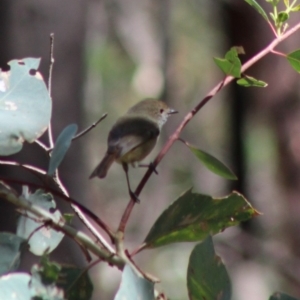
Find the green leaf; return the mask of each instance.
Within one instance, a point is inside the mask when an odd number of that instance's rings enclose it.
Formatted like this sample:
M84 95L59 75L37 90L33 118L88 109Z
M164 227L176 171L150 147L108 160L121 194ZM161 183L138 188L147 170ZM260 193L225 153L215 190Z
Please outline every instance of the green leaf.
M53 284L48 284L44 282L43 281L42 271L42 267L36 264L32 266L31 271L31 279L29 284L29 288L34 299L49 300L64 300L64 291Z
M270 300L297 300L299 299L290 296L284 293L278 292L274 293L269 299Z
M129 265L125 265L122 276L121 284L117 293L114 300L124 300L128 299L133 300L154 300L154 283L149 281L135 273Z
M46 225L42 226L43 222L36 219L35 215L29 212L26 212L27 218L25 215L20 217L18 221L17 228L17 235L23 238L27 239L29 238L30 251L36 255L42 255L45 253L49 253L55 249L59 244L64 236L64 234L53 229L52 229ZM63 219L61 214L59 210L56 210L56 204L53 197L50 193L46 193L42 190L37 190L34 194L30 194L26 189L23 193L23 197L27 200L33 204L38 206L48 211L53 214L54 218L58 221Z
M75 214L73 213L64 213L63 215L64 219L67 224L71 224L73 219L75 216Z
M276 18L274 14L271 12L270 11L270 15L273 21L276 22Z
M76 124L70 124L62 130L55 143L54 149L53 149L49 163L48 171L48 175L52 176L62 161L69 148L71 144L72 139L75 135L77 131L78 128Z
M218 233L231 226L239 224L239 222L248 220L259 214L241 194L234 192L227 196L222 198L212 198L211 196L194 193L189 189L164 211L155 222L145 239L146 248L153 248L176 242L183 242L200 241L204 239L209 235Z
M241 62L238 56L238 48L233 47L225 54L225 58L214 58L214 61L221 70L227 75L232 76L236 78L240 78L241 76Z
M231 296L231 286L230 279L226 270L226 269L219 256L215 253L212 239L210 236L200 244L196 245L191 254L188 267L187 276L187 285L190 300L230 300Z
M284 11L280 12L278 14L278 22L282 23L286 22L289 18L289 14Z
M60 270L61 272L61 267L58 263L52 262L49 261L49 257L45 255L43 256L42 257L40 263L40 273L42 281L45 284L49 284L56 283L57 279L58 281Z
M69 300L87 300L92 298L93 286L90 278L88 274L85 269L81 269L73 266L61 265L61 270L59 275L59 279L56 285L64 290L65 290L66 298Z
M224 178L232 180L237 180L236 176L230 169L217 159L209 154L193 146L186 142L185 143L196 157L211 171L216 174Z
M40 73L36 71L40 63L40 59L32 58L26 58L22 60L13 60L8 63L10 66L10 71L6 72L0 71L0 155L10 155L20 151L24 141L33 142L42 135L47 128L50 121L52 105L52 102L46 86Z
M298 5L297 5L291 9L291 11L296 12L300 11L300 4Z
M287 57L287 59L291 66L299 73L300 73L300 49L298 50L297 50L288 54Z
M260 14L261 14L266 21L269 21L268 17L266 13L262 7L254 0L245 0L247 3L253 7L254 7L255 10Z
M20 263L20 258L21 254L25 249L26 240L14 234L6 232L1 232L0 235L0 275L13 271L17 269ZM5 298L0 298L0 299L4 299Z
M237 84L238 84L245 87L266 87L268 84L266 82L259 80L258 80L253 77L246 75L244 75L243 78L237 80Z

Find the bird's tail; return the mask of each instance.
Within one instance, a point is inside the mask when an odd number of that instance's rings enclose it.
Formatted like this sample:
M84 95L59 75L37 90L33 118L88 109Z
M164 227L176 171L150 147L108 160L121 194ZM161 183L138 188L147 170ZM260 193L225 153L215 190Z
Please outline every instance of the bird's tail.
M115 156L114 154L106 153L103 159L102 160L92 173L89 178L97 177L102 178L106 177L108 170L114 161L115 160Z

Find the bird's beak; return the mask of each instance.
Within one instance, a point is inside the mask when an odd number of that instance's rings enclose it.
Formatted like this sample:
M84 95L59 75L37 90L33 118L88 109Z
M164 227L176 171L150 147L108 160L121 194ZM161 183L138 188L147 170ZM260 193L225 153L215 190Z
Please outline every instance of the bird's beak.
M168 115L169 114L170 115L171 114L175 114L179 112L173 109L169 109Z

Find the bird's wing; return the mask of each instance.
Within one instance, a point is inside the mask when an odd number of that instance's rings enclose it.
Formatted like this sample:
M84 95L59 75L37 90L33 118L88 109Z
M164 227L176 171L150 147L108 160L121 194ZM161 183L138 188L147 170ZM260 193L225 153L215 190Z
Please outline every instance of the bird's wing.
M113 127L109 134L108 141L109 151L116 151L116 149L119 149L119 156L122 156L129 152L140 145L152 139L156 139L159 134L159 129L157 125L153 122L144 118L134 117L130 118L126 117L118 120L118 121Z

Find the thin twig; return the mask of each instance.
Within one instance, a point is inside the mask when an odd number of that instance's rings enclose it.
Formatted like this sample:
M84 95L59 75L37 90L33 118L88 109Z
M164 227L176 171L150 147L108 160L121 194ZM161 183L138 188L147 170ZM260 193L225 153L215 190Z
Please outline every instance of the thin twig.
M29 165L27 165L12 161L6 161L0 160L0 165L8 165L20 167L25 169L31 172L36 175L37 175L36 173L40 174L41 175L46 175L46 172L43 170L33 166Z
M97 230L94 227L81 211L78 205L71 204L72 208L78 217L83 223L103 246L108 250L113 250L110 246ZM52 76L54 61L54 33L50 33L50 62L49 66L48 87L48 92L51 99L52 87ZM64 195L68 197L68 192L61 181L59 175L58 171L57 169L53 177L53 178L57 185ZM49 123L48 130L49 148L45 150L49 153L54 147L54 142L53 138L51 122ZM106 117L105 116L100 119L94 127L102 120ZM107 232L108 227L105 224L106 229L102 228ZM73 140L79 137L78 134ZM105 225L104 224L102 221L99 224ZM85 132L80 134L82 135L87 132ZM42 146L39 142L38 145ZM90 127L88 131L91 129Z
M227 76L224 80L219 83L200 101L198 105L187 114L171 136L169 138L162 149L154 160L153 164L155 168L165 155L173 144L179 137L182 131L185 127L199 110L212 98L225 86L226 86L236 78L231 76ZM293 27L280 36L278 36L265 48L256 55L250 59L243 65L241 69L241 73L242 73L249 68L263 57L269 53L272 52L275 47L294 33L300 29L300 23L299 23ZM120 225L119 223L118 231L124 232L128 220L135 204L135 200L131 199L130 200L121 218ZM138 197L140 193L153 172L153 168L149 168L146 172L144 176L141 180L135 192Z
M48 152L49 150L49 146L48 148L45 144L38 140L35 140L35 143L41 147L45 152Z
M268 23L272 31L276 38L277 36L278 38L278 35L273 25L269 20Z
M63 194L67 197L69 197L69 194L67 190L64 186L60 179L58 171L58 170L57 168L54 174L53 179L57 186Z
M86 217L82 211L82 210L78 205L78 204L71 203L71 207L74 211L77 216L81 221L102 245L104 247L111 252L114 253L114 250L105 239L93 225ZM69 196L68 192L62 183L59 176L58 171L59 170L56 170L54 178L53 178L59 188L64 195L70 199ZM97 217L98 221L100 221L100 223L98 223L105 231L110 236L111 240L113 236L113 233L103 221Z
M55 61L54 58L54 33L51 33L50 36L50 56L49 60L50 60L49 66L48 81L48 92L51 99L52 97L52 80L53 66ZM54 144L51 122L50 122L48 127L48 131L49 147L52 148L53 148Z
M52 76L54 61L55 63L54 56L54 33L51 33L50 36L50 53L49 58L50 62L49 66L48 81L48 92L50 97L51 97L52 87Z
M76 135L76 136L72 138L72 142L73 141L79 138L87 133L98 125L101 121L107 117L107 113L103 114L101 118L97 121L95 122L87 128L81 132Z
M287 54L274 50L273 50L270 52L279 56L285 57L286 59L287 55Z

